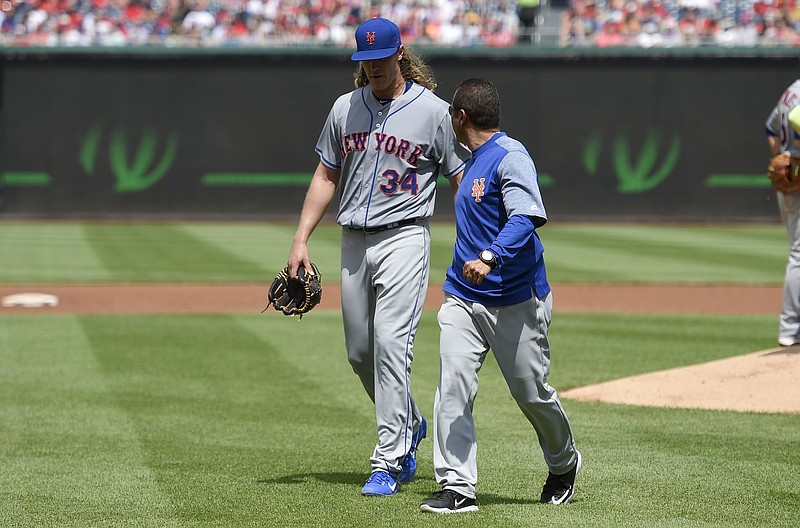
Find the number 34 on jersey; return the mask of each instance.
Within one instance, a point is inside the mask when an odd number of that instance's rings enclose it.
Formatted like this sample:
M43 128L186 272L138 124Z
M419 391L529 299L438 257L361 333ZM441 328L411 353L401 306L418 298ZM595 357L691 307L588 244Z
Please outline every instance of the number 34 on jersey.
M414 146L406 139L399 139L384 133L374 132L375 151L383 153L402 159L413 166L417 165L420 156L423 152L422 146ZM413 171L403 174L394 169L389 169L380 174L384 182L379 186L383 193L390 196L403 191L410 192L413 196L418 193L417 173ZM342 140L341 147L341 155L343 159L351 153L366 151L369 132L359 132L345 135Z

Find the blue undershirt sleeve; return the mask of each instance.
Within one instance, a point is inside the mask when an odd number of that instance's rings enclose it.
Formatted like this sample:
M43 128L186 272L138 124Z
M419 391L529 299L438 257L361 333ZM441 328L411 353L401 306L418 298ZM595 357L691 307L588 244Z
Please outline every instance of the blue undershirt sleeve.
M498 267L503 265L503 263L514 257L529 241L534 234L535 228L532 217L522 214L512 215L495 240L488 249L496 255Z

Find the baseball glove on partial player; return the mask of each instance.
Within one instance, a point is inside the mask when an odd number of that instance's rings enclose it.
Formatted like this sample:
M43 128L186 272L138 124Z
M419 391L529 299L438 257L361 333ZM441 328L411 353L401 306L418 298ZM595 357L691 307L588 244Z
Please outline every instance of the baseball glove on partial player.
M768 167L768 177L770 178L772 187L781 192L792 192L800 190L800 158L794 157L787 153L782 153L772 157Z
M298 280L294 280L289 277L288 267L284 268L275 278L270 287L268 294L269 303L277 310L288 316L300 315L300 317L312 310L321 300L322 293L321 274L316 265L312 263L312 269L309 274L301 264L298 270Z

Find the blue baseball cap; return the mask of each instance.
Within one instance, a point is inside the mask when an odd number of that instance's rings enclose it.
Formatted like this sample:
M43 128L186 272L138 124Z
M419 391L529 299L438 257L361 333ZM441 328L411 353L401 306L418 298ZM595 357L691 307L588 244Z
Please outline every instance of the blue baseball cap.
M359 26L355 32L355 38L357 46L357 51L350 57L354 61L367 61L387 58L396 53L402 44L399 27L388 19L376 17L366 21Z

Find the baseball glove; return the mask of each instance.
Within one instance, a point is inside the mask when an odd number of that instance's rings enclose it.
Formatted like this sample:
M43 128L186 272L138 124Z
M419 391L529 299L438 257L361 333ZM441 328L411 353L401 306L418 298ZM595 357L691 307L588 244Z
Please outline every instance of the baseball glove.
M277 310L288 316L300 315L301 320L303 315L312 310L321 300L322 293L321 274L316 265L312 263L312 272L307 272L301 263L298 272L298 280L294 280L289 277L288 267L284 268L275 278L270 287L268 294L269 303Z
M786 193L800 190L800 158L794 157L787 153L782 153L772 157L768 167L768 177L770 178L772 187L778 191Z

